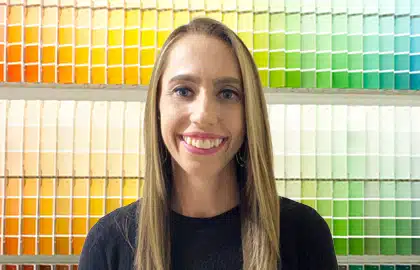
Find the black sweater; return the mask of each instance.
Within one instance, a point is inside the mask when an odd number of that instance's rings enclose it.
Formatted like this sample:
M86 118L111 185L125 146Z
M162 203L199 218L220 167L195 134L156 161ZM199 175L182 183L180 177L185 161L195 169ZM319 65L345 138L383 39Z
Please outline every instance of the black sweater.
M225 269L234 270L242 269L242 257L239 207L236 207L213 218L191 218L172 212L173 231L172 252L173 269L180 270L221 270ZM300 203L281 197L280 247L281 251L281 264L278 269L287 270L319 269L326 270L338 269L331 233L324 219L313 209ZM83 248L79 263L78 270L133 270L133 263L135 251L137 220L137 209L140 200L127 206L118 209L100 219L89 232Z

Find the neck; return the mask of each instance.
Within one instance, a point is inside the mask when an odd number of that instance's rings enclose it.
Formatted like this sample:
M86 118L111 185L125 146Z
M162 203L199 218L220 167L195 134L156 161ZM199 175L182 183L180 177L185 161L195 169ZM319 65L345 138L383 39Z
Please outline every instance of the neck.
M217 174L211 175L189 175L177 165L173 169L172 201L171 206L174 211L183 215L193 217L212 217L225 212L231 209L239 204L239 191L236 174L235 163L233 162Z

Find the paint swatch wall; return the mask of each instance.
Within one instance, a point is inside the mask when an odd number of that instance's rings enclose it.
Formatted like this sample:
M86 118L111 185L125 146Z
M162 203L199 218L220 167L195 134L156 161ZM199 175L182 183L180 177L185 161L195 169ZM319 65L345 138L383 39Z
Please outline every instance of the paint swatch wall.
M0 101L0 244L0 254L11 255L25 254L64 255L80 253L86 233L99 218L120 206L126 205L140 198L144 168L144 153L142 133L142 123L144 103L138 102L12 101ZM274 149L278 193L311 206L325 218L333 234L337 255L420 255L420 121L420 107L317 105L268 105Z
M12 83L105 84L148 84L156 56L172 29L197 16L208 16L223 22L237 32L251 51L257 64L263 85L267 87L336 88L420 90L420 2L416 0L205 0L114 0L110 1L98 0L0 0L0 82ZM80 253L86 233L100 217L119 207L135 201L141 195L144 167L142 128L144 103L140 102L34 101L0 100L0 255L67 255ZM311 105L269 105L278 193L311 206L323 216L332 231L337 255L420 255L420 107ZM419 270L419 266L400 265L396 262L392 265L353 265L343 269L408 269Z
M420 3L416 0L208 0L112 0L108 1L100 0L1 0L0 5L0 81L13 82L120 84L148 84L155 57L171 30L197 16L208 16L223 22L237 32L252 52L259 69L262 82L266 87L294 87L392 89L420 89Z

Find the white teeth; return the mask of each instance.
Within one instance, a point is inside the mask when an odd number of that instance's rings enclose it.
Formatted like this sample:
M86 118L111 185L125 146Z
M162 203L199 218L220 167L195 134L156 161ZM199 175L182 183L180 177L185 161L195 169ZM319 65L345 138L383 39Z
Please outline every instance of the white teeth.
M197 148L207 149L211 149L212 148L217 147L222 143L223 139L197 139L185 136L183 136L184 141L188 144L193 146Z
M184 139L187 143L188 144L192 144L192 139L189 137L184 137Z

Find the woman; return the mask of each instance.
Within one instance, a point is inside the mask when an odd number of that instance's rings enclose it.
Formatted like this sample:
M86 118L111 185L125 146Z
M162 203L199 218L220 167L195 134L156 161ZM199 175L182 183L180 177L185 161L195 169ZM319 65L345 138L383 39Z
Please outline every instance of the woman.
M167 40L155 65L150 84L145 113L146 172L142 199L128 206L118 209L102 218L89 232L80 259L79 270L108 269L136 269L140 270L189 269L338 269L331 234L325 221L311 208L277 195L273 170L272 152L265 100L257 69L248 50L235 33L217 21L201 18L175 30Z

